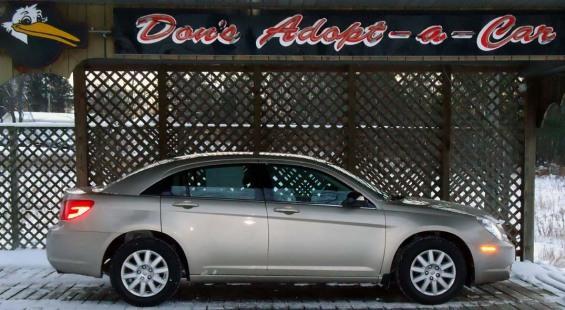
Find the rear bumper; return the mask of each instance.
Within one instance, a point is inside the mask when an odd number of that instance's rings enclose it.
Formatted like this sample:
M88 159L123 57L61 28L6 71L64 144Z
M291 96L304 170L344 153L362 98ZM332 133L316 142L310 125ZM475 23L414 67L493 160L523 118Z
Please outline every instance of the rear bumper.
M49 263L60 273L72 273L97 277L101 277L102 273L102 261L107 240L111 237L111 233L96 232L74 231L67 230L61 225L57 225L52 227L47 236L47 241L46 250Z
M509 279L512 265L515 260L515 249L513 245L507 242L501 242L498 246L499 249L497 253L493 254L484 254L479 252L476 254L475 265L475 284L482 284L505 280Z

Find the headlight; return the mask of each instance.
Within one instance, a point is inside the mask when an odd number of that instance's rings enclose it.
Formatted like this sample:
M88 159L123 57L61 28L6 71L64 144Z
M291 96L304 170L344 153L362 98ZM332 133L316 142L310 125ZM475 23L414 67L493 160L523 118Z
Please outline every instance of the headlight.
M480 224L481 223L483 227L493 235L499 240L502 241L506 240L506 235L501 225L499 224L493 219L485 217L476 217Z

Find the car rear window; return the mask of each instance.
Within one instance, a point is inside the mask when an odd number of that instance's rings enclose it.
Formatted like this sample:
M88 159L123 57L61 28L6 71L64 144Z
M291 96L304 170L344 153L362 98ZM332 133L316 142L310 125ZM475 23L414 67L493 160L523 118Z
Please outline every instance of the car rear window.
M243 164L241 165L221 165L196 168L178 172L163 179L144 191L142 195L172 196L202 198L234 199L253 200L257 199L262 201L262 187L257 185L256 178L258 166Z

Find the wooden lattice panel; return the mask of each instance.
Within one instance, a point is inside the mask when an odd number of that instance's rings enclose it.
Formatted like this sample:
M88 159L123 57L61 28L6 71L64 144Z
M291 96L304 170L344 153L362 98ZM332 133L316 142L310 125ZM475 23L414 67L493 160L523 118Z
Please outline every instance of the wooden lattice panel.
M89 172L90 183L99 185L106 184L128 173L155 161L159 158L158 141L158 95L157 72L153 71L93 71L85 72L86 81L87 119L87 127L89 139L88 148L88 155L90 162L96 164Z
M274 66L170 65L137 67L131 64L113 71L104 66L99 70L92 66L85 72L86 88L88 156L88 179L91 184L104 185L131 171L162 158L194 153L232 151L263 151L302 154L324 159L346 167L390 193L439 199L448 195L451 200L489 210L505 220L507 229L517 245L521 244L523 201L523 143L522 100L517 91L521 81L516 73L445 70L441 68L421 70L381 70L377 68L312 67L296 68Z
M355 151L355 168L358 173L390 193L437 198L440 191L439 187L442 107L441 80L441 72L363 72L356 75L356 89L357 101L355 117L358 129L355 135L357 141Z
M347 75L342 72L263 72L261 76L261 85L260 89L261 99L261 144L260 149L266 151L307 155L327 160L339 164L343 164L346 137L344 128L347 122L348 102L348 84Z
M76 183L75 166L75 140L73 128L57 127L12 127L2 129L0 137L2 141L2 147L9 146L1 150L2 168L0 191L0 199L3 203L0 212L0 230L3 234L0 238L0 249L12 249L17 247L32 248L44 248L48 228L58 222L59 204L65 189L74 187Z
M207 152L247 151L253 150L253 137L252 126L254 114L253 91L254 83L250 72L221 72L169 71L166 75L166 94L167 102L166 143L168 156L175 156L187 154Z
M486 210L505 221L505 226L519 254L523 227L523 151L524 147L523 120L524 102L518 88L523 82L517 74L500 72L496 73L486 73L457 73L452 75L452 104L453 118L452 159L450 185L450 199L457 202Z
M15 132L15 128L0 127L0 250L13 248L12 229L12 204L11 193L12 187L11 185L12 165L10 153L12 147L11 142Z

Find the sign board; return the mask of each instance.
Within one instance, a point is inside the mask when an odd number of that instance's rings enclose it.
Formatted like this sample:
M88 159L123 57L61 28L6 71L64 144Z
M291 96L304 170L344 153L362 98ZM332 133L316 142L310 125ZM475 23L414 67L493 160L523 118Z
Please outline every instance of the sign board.
M12 58L14 65L18 68L39 68L53 63L59 56L64 48L73 48L86 47L87 41L87 27L83 25L72 25L64 21L58 14L53 3L44 2L32 4L25 2L9 2L4 13L0 18L0 49L5 49Z
M368 11L315 11L297 12L263 11L258 15L230 14L184 10L135 9L117 8L114 12L114 29L115 49L117 54L195 54L218 55L338 55L359 56L382 55L421 56L444 55L565 55L565 42L560 33L565 33L565 14L557 12L516 13L502 12L497 14L489 12L416 12L412 13Z

